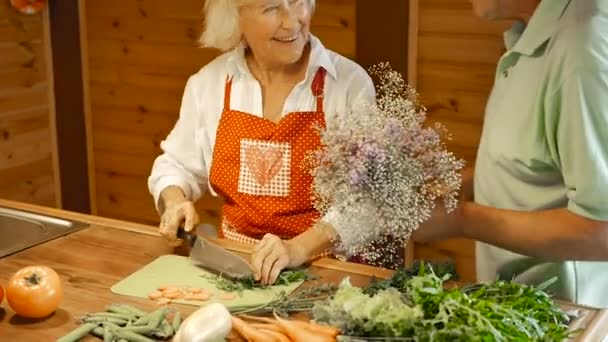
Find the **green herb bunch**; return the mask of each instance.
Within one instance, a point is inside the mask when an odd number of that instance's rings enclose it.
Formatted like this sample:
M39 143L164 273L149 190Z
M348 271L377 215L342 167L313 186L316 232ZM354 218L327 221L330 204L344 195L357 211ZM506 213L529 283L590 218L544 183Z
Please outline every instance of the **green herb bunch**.
M567 327L568 317L544 291L554 279L537 287L499 280L485 284L480 284L460 289L444 289L444 282L450 278L449 272L439 277L427 264L419 264L418 274L409 276L405 271L398 272L389 280L373 282L366 290L351 286L348 278L343 281L335 295L330 299L316 304L312 311L315 320L341 328L343 335L367 337L395 337L412 338L417 341L563 341L571 335Z
M208 278L218 289L229 292L235 292L239 293L245 290L249 290L257 288L264 288L272 285L265 285L255 279L253 275L238 279L229 279L220 275L218 276L214 275L212 276L207 276ZM288 285L292 283L314 279L313 275L303 268L297 268L295 269L285 270L280 273L276 281L272 286Z

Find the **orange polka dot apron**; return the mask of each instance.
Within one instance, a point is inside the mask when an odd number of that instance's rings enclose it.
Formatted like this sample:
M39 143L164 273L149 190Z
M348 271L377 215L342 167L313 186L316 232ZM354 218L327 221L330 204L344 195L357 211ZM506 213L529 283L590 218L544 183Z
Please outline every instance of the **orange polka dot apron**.
M313 178L303 164L307 155L321 146L319 134L316 128L325 125L323 105L324 86L326 71L320 67L312 81L311 90L316 100L316 111L287 113L277 124L252 114L230 109L230 102L232 79L228 79L225 84L224 107L219 123L210 174L210 183L214 190L224 199L223 212L223 222L220 236L229 239L254 244L267 233L276 235L283 239L289 239L307 230L319 219L319 213L313 208L311 188Z

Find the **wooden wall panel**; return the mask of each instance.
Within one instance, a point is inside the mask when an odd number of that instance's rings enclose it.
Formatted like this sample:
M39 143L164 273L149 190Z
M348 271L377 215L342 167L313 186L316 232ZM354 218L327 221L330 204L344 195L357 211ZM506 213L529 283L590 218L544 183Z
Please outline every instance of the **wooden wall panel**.
M0 197L9 199L50 206L58 205L55 159L54 128L52 122L53 114L49 86L51 75L47 73L49 60L48 52L48 24L46 13L33 16L21 15L11 8L8 1L1 1L0 6Z
M496 64L504 50L502 32L508 28L508 23L489 23L475 17L468 0L416 0L418 9L417 42L412 57L415 61L417 75L415 81L423 103L427 108L430 121L437 121L443 123L452 135L452 140L448 142L448 147L470 163L474 162L480 137L485 104L493 83ZM473 240L456 239L430 245L415 245L415 258L440 260L451 259L456 261L458 271L464 281L473 281L475 277L475 257Z
M196 41L200 32L203 0L184 0L169 2L162 0L84 0L83 30L86 49L86 59L89 99L90 133L93 170L96 214L157 225L158 219L146 183L154 158L160 153L159 144L173 126L178 115L184 85L188 77L214 58L219 52L197 47ZM317 11L313 20L312 30L328 48L351 58L355 55L355 0L317 0ZM196 204L203 220L218 224L221 201L207 196Z

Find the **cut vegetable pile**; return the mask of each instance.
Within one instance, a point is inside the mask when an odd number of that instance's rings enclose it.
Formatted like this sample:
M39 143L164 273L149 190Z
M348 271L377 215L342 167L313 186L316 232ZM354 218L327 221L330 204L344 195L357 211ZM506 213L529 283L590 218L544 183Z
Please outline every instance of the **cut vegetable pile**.
M204 289L193 287L182 287L170 285L162 286L153 291L148 294L148 298L152 299L159 305L168 305L174 300L184 300L205 302L211 299L213 295L208 291ZM223 293L218 295L221 300L232 300L236 299L236 295L231 293Z
M132 306L121 304L111 305L105 312L92 313L87 314L80 319L81 325L70 333L57 340L57 342L73 342L78 341L89 335L93 335L107 341L128 341L151 342L159 340L166 340L172 337L179 328L182 322L180 312L175 312L170 319L170 310L164 307L150 313L143 311Z
M316 304L313 310L314 320L339 328L345 336L376 337L415 337L417 341L559 341L567 339L571 334L568 330L568 318L544 291L548 283L535 287L503 281L477 285L461 289L444 289L444 281L448 279L449 275L440 278L430 269L426 269L423 265L417 275L412 277L404 276L398 272L389 280L374 283L366 289L352 286L347 278L343 280L338 290L332 298Z

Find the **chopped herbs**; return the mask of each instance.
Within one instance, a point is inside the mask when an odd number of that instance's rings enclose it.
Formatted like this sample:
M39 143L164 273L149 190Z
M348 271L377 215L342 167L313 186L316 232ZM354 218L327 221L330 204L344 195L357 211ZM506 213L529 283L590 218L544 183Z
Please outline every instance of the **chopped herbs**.
M559 341L567 339L572 333L568 331L568 318L544 291L547 284L536 287L504 281L497 281L486 284L480 284L461 289L444 289L443 284L450 277L449 273L440 277L427 264L418 264L418 275L410 275L404 270L396 273L390 280L373 282L370 287L363 289L352 286L347 278L343 281L335 295L330 299L319 303L312 309L315 320L340 328L343 335L367 337L414 337L418 341Z
M255 280L253 276L245 277L246 278L232 280L220 275L218 276L214 275L212 276L202 275L211 280L218 289L228 292L237 292L239 293L243 291L258 288L264 288L270 285L264 285ZM301 268L296 268L298 269L285 270L281 272L277 280L273 285L287 285L292 283L314 279L314 276L305 269Z

